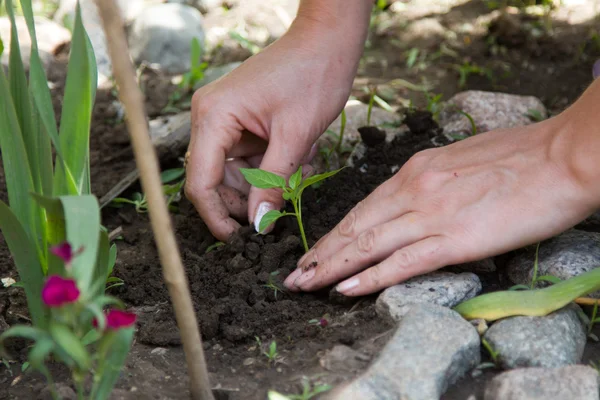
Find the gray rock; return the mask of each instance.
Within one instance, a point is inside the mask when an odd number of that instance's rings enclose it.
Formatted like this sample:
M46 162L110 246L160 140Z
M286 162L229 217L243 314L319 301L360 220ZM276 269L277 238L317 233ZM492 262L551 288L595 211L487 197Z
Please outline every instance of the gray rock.
M590 400L599 400L599 394L598 371L588 366L576 365L553 369L539 368L526 368L505 372L497 376L486 385L484 400Z
M552 275L564 280L576 276L600 266L600 233L588 232L573 229L541 243L539 250L538 265L538 276L545 275ZM535 246L530 246L508 262L507 271L509 279L516 284L529 284L532 280L535 256ZM600 298L600 292L595 292L590 296Z
M39 52L41 60L46 68L54 58L54 55L64 46L70 42L71 38L71 33L63 27L49 20L42 17L36 17L35 23ZM23 17L17 16L16 21L17 33L19 40L22 59L26 69L29 69L29 63L31 47L31 42L26 23ZM10 49L11 29L9 17L5 16L0 18L0 36L4 43L4 51L0 59L0 63L7 67L9 59Z
M485 259L446 267L445 269L449 270L452 272L468 272L483 273L487 273L496 272L497 268L493 258L487 258Z
M499 363L506 368L531 367L557 367L580 362L586 342L586 329L578 314L581 310L577 305L571 305L544 317L533 317L523 316L507 318L493 324L485 333L484 337L494 350L499 353Z
M191 46L192 39L197 38L202 45L204 41L203 20L199 11L192 7L179 4L158 4L144 9L133 21L128 33L128 38L131 54L136 63L147 62L156 66L168 74L179 74L188 71L191 66L190 62Z
M400 322L394 335L381 352L377 359L364 374L335 393L333 398L337 400L382 400L386 399L425 400L438 399L448 386L452 384L469 370L480 363L480 339L475 328L452 310L432 304L420 304L414 306Z
M206 85L213 82L222 77L226 75L238 67L243 63L240 62L235 62L224 65L215 67L210 67L205 70L203 79L195 85L195 89Z
M337 372L355 372L363 369L369 360L369 357L347 346L341 345L336 345L323 356L319 361L321 366L328 371Z
M419 276L397 285L388 288L381 293L376 302L376 309L379 316L385 319L397 322L416 304L423 303L431 303L446 307L452 307L477 295L483 288L477 275L468 272L457 274L446 272L438 272Z
M149 126L151 139L161 159L169 158L172 159L179 157L184 152L189 142L191 123L190 111L159 118L150 121Z
M473 119L477 128L477 134L501 128L508 128L530 124L532 120L526 115L531 110L535 110L546 117L546 109L540 100L531 96L524 96L493 92L477 91L466 91L457 94L447 101L444 109L440 114L440 125L444 127L444 134L449 135L462 135L467 136L471 134L472 130L471 124L467 117L456 110L461 110L469 114Z

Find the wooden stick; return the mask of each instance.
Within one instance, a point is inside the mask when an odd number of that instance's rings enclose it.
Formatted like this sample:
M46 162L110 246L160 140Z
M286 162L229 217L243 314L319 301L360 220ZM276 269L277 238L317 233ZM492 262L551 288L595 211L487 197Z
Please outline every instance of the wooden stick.
M131 137L136 163L140 173L142 187L147 197L150 219L162 266L164 278L170 294L185 353L190 383L191 398L195 400L213 400L199 329L192 302L187 280L176 241L170 217L163 193L157 157L149 135L142 94L137 84L134 68L130 60L128 47L126 41L120 11L114 0L96 0L103 25L114 74L119 90L119 97L125 108L127 125Z
M592 306L598 303L599 303L600 306L600 299L591 298L585 297L575 298L574 302L580 305L592 305Z

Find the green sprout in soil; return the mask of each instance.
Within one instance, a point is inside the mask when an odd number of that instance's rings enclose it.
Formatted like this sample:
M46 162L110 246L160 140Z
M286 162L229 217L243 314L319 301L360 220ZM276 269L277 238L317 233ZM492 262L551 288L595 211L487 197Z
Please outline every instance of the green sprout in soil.
M426 92L425 95L427 103L426 110L432 114L432 118L437 122L439 119L439 115L442 110L442 98L443 94L431 94L428 92Z
M540 122L544 120L545 120L545 118L543 114L538 110L534 109L529 109L525 115L533 121L536 122Z
M257 336L255 336L255 341L256 339L258 350L263 352L261 353L266 357L267 357L269 364L270 365L275 362L276 362L279 357L279 353L277 351L277 344L275 340L272 341L269 346L267 351L262 351L263 345L261 339Z
M268 400L310 400L322 393L329 391L332 387L327 384L317 384L313 386L310 382L308 378L304 377L302 381L303 389L301 394L296 394L284 395L275 391L271 390L268 393Z
M599 341L598 337L593 333L592 332L594 325L598 322L600 322L600 317L597 317L598 307L598 301L595 301L591 316L588 325L588 337L597 342Z
M266 189L277 188L283 191L282 196L284 200L289 201L292 205L295 212L291 213L286 211L273 210L266 213L259 222L259 232L263 232L280 218L286 216L295 216L297 220L305 252L308 252L309 249L302 221L301 197L305 189L316 184L321 181L338 173L341 169L331 171L321 174L314 175L303 180L302 177L302 166L300 166L296 172L290 177L287 184L283 177L270 172L255 168L251 169L241 168L240 171L248 182L253 186L262 189Z
M532 279L529 285L520 284L513 286L508 290L534 290L539 282L546 282L552 284L560 283L561 279L552 275L548 275L538 276L538 269L539 265L538 260L540 243L538 243L536 247L535 257L534 262L534 266Z
M329 314L326 314L321 317L322 318L317 318L309 320L308 322L310 325L314 325L320 327L320 328L324 328L328 326L329 324Z
M467 61L460 65L454 65L459 74L459 87L463 89L466 85L468 78L472 75L476 75L483 76L487 77L490 81L493 81L493 73L491 69L477 65L477 64Z
M185 183L185 178L182 176L186 173L184 168L176 168L172 169L166 170L161 173L161 180L163 184L163 191L170 211L177 212L179 208L173 203L177 203L181 197L181 192ZM119 208L123 206L123 204L129 204L133 205L137 213L146 213L148 209L147 199L145 194L138 192L134 192L131 198L127 198L119 197L112 200L111 205L113 207ZM174 181L174 183L169 183Z
M225 245L225 243L219 241L211 245L205 250L205 254L207 254L216 249Z
M280 271L274 271L269 274L269 279L267 283L268 284L263 285L263 287L270 289L273 291L275 300L277 300L278 293L284 293L286 292L275 283L274 278L278 275L279 275Z

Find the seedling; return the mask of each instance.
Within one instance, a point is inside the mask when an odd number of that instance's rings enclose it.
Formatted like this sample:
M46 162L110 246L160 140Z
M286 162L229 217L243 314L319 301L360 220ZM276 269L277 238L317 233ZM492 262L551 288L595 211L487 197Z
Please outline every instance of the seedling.
M467 61L460 65L456 65L455 67L459 74L459 87L462 88L466 85L468 79L470 75L475 75L486 76L491 82L493 79L493 73L491 69L484 67L482 67L476 64Z
M376 102L379 107L389 112L394 112L394 108L392 106L379 96L377 95L377 91L375 87L370 88L372 89L364 88L365 92L369 94L369 100L367 113L367 117L366 126L371 126L371 117L373 106Z
M329 316L330 315L326 314L320 318L313 319L308 321L309 324L317 326L321 328L324 328L329 325Z
M305 252L309 250L307 241L302 221L301 197L305 189L321 181L338 173L341 169L331 171L321 174L314 175L303 180L302 177L302 166L300 166L296 172L290 177L288 183L280 176L270 172L259 169L251 169L241 168L240 171L251 185L263 189L279 188L283 191L282 195L283 199L290 202L293 206L294 212L290 213L286 211L273 210L266 213L259 222L259 232L264 232L267 227L274 223L280 218L286 216L295 216L298 224Z
M431 113L434 120L438 121L440 113L442 109L441 104L442 106L442 100L443 94L432 94L426 91L425 96L427 101L426 110Z
M535 289L537 284L540 282L547 282L551 284L555 284L561 282L561 279L552 275L548 275L538 276L538 261L539 249L540 243L538 243L536 247L536 251L535 256L533 274L532 279L529 286L522 284L513 286L508 290L531 290Z
M220 241L211 245L206 249L205 254L207 254L216 249L220 247L225 245L225 243Z
M279 292L284 293L285 293L283 289L281 288L275 283L274 278L278 275L279 275L280 271L274 271L269 274L269 279L267 284L266 284L262 286L272 290L273 291L275 300L277 300L277 296Z
M174 203L178 202L181 197L181 191L185 183L185 178L182 177L185 172L184 168L176 168L174 169L166 170L161 173L161 180L163 183L163 190L169 209L173 212L177 212L178 210ZM147 199L145 194L136 191L132 196L131 199L119 197L112 200L111 206L118 208L125 204L129 204L134 205L136 212L141 213L146 213L148 209ZM183 178L174 183L169 183L180 178Z
M275 391L271 390L268 393L268 400L311 400L316 396L322 393L329 391L332 387L327 384L317 384L312 386L308 378L304 377L302 381L303 390L301 394L284 395Z
M269 351L263 351L263 354L267 357L269 365L273 364L276 360L278 358L279 354L277 351L277 345L276 341L273 340L270 344L268 350Z
M598 300L594 305L591 317L589 321L588 328L588 337L589 337L595 341L599 341L598 337L594 334L592 332L595 323L600 322L600 317L597 317L598 305Z
M372 110L376 94L376 89L371 87L370 92L370 96L368 106L367 116L367 120L366 125L369 126L371 125L371 118Z
M177 104L187 95L204 79L204 73L208 67L208 62L201 62L202 52L202 47L200 42L197 38L193 38L190 47L191 48L190 61L191 69L183 75L181 81L178 85L177 89L170 95L168 103L163 110L163 112L179 112L181 107L189 106L189 100L188 98L184 104Z
M491 358L494 365L498 365L499 359L499 352L494 349L489 343L486 339L482 338L481 341L482 344L487 351Z
M249 39L248 39L246 35L239 32L234 31L230 31L229 34L230 38L237 42L241 47L249 51L254 55L258 54L261 50L261 47Z
M477 133L477 127L474 120L470 114L462 110L458 109L454 110L460 114L466 117L467 118L469 122L471 127L471 131L469 136L475 136ZM462 135L458 134L454 134L450 133L449 136L456 140L462 140L466 138Z
M525 115L533 121L535 122L539 122L545 120L545 118L543 114L538 110L534 109L529 109Z

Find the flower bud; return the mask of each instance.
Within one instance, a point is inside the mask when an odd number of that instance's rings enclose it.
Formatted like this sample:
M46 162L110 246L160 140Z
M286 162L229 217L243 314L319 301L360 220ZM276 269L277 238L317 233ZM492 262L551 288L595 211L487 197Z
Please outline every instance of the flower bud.
M66 304L76 302L80 295L80 292L75 281L76 280L66 278L56 275L52 275L47 280L42 289L42 299L45 305L52 308L60 307Z

